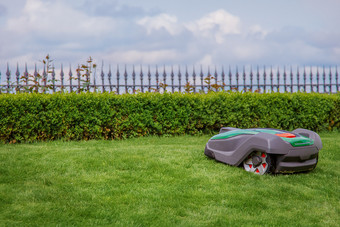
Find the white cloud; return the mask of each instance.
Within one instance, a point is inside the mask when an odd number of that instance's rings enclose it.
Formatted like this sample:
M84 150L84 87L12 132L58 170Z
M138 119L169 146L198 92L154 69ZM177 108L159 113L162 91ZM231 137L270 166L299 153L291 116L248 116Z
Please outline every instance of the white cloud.
M107 55L103 57L110 62L116 62L122 64L157 64L161 62L175 61L179 54L176 50L163 49L165 50L144 51L140 50L138 50L116 51L110 54L107 54Z
M202 59L198 59L200 60L196 63L198 65L209 66L214 64L212 57L212 55L210 54L205 55Z
M108 17L92 17L88 16L82 12L71 8L67 5L60 2L54 2L38 0L27 0L20 17L11 18L8 20L7 29L12 32L15 32L19 34L26 34L47 37L53 39L67 39L71 37L95 37L112 31L115 25L115 21Z
M249 34L254 37L260 39L264 39L269 32L261 27L260 25L254 25L249 28Z
M174 36L175 35L179 34L182 30L181 26L179 24L176 16L165 14L164 13L152 17L148 16L141 19L137 21L137 24L144 26L146 29L149 35L154 31L158 32L157 31L161 29L165 29L170 34Z
M219 44L223 43L227 35L237 34L241 34L241 23L239 18L229 13L222 9L220 9L207 15L196 21L187 24L186 27L191 31L197 36L210 37L214 37L216 42Z

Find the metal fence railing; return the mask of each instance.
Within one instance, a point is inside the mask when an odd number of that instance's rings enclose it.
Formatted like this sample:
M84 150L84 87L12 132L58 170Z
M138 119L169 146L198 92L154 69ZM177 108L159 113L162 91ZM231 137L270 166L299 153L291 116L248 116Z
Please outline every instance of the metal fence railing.
M320 67L265 67L243 67L240 69L237 67L219 68L221 69L207 67L204 71L202 66L197 68L195 67L160 67L140 66L137 70L135 66L121 68L118 66L113 69L110 66L105 73L102 66L101 70L96 69L83 75L79 69L73 70L71 66L66 71L62 64L59 70L53 67L51 71L47 72L44 69L41 74L36 66L29 71L26 64L21 72L18 64L13 73L8 64L2 73L0 70L0 93L37 92L53 93L58 92L79 92L83 91L98 92L115 92L116 94L146 92L204 92L222 90L261 92L294 92L301 91L305 92L330 93L336 93L340 91L338 66Z

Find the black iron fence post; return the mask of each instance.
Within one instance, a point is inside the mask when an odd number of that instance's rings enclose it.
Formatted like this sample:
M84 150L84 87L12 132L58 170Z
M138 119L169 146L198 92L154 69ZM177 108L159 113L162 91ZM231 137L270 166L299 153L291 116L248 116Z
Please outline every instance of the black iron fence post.
M257 64L256 80L257 78L257 90L259 93L261 89L260 84L260 76L259 67Z
M293 71L292 67L290 67L290 90L292 94L293 92L294 80Z
M274 91L273 80L273 76L274 78L273 73L272 67L271 65L270 74L270 79L271 91Z
M316 83L315 88L316 86L316 92L319 93L319 67L317 67L317 70L315 76L316 74Z
M72 80L72 76L73 74L72 73L71 66L70 64L69 74L69 78L70 92L73 92Z
M264 66L263 81L263 87L264 91L263 92L265 93L267 89L266 84L267 86L267 81L266 83L267 78L266 67Z
M61 93L64 92L64 77L63 66L61 63L61 73L60 71L61 84L60 91ZM47 76L46 79L47 81Z
M128 77L126 65L125 64L124 75L125 89L125 93L128 93L127 79Z
M216 86L218 84L218 76L216 67L215 65L215 70L214 74L215 82ZM218 87L216 87L216 88L217 88Z
M16 77L16 90L15 88L16 92L18 92L20 91L20 74L19 69L19 65L17 62Z
M9 68L9 64L7 64L7 69L6 74L7 78L6 76L7 82L7 93L10 93L10 89L11 85L10 87L11 74Z
M105 76L103 70L103 64L102 62L101 75L102 87L102 91L103 93L106 92L105 85L104 86L105 82L104 84L104 78Z
M247 91L246 78L245 65L243 68L243 90L246 91Z
M171 67L171 72L170 76L171 82L171 91L174 92L174 76L173 67ZM166 81L166 77L167 75L165 69L165 65L164 67L163 73L164 83L163 81L164 87L164 93L166 90L166 85L167 87Z
M277 74L276 88L277 90L275 91L279 92L280 91L279 87L280 89L280 71L278 66L277 72L276 76Z
M325 66L323 66L323 75L322 73L323 79L323 92L326 93L326 79Z
M43 79L44 89L44 93L46 93L47 83L47 74L44 66L43 73Z
M25 85L27 89L28 83L29 73L28 72L27 65L25 62L25 67L24 78L26 82Z
M179 82L178 87L178 91L181 92L181 84L182 76L180 66L178 66L178 84ZM174 86L172 83L173 89L173 93L175 90L174 91Z
M239 91L239 76L238 67L236 67L236 90Z
M284 66L284 72L283 76L284 84L284 92L285 92L289 91L287 89L287 79L286 66Z
M108 74L109 88L111 93L113 91L112 86L112 80L111 82L112 76L111 69L111 65L109 65L109 70Z
M209 78L208 81L209 79L208 86L208 91L212 90L211 89L211 87L212 77L210 71L210 67L208 67L208 73L207 78ZM201 89L204 90L204 87Z
M78 91L76 92L80 93L81 91L81 77L80 68L78 64L77 75L78 89L77 88Z
M201 66L200 74L201 84L201 90L204 91L204 77L202 68L202 64Z
M253 92L253 71L251 66L250 71L250 91Z
M311 92L314 92L313 83L313 76L312 67L310 67L310 88Z
M331 67L329 67L329 77L328 75L329 83L328 85L329 89L329 93L332 93L332 84L331 86L332 82L332 74Z
M133 65L132 79L133 80L132 93L135 94L136 90L136 81L135 83L136 79L135 67ZM126 85L127 87L127 84Z
M196 93L196 77L195 68L193 65L193 76L192 74L193 78L193 84L194 88L193 86L193 92Z
M140 66L140 76L141 88L141 92L144 93L144 85L143 80L144 78L142 77L144 77L142 69L142 66Z
M34 77L34 81L35 91L38 92L38 87L37 85L38 81L38 77L37 66L35 63ZM53 90L55 93L54 87L53 85Z
M156 75L155 73L156 79L156 91L159 92L159 79L158 66L156 66Z
M297 91L300 91L300 78L299 67L297 67Z
M232 84L232 75L231 68L229 65L229 70L228 74L229 80L229 90L231 91L233 89Z
M226 86L225 81L225 76L224 67L222 67L222 71L221 75L222 81L222 91L225 91L225 84Z
M336 75L335 73L336 81L336 91L339 92L340 91L339 76L337 66L336 67Z
M189 86L189 75L187 66L186 65L185 78L185 86Z
M151 78L150 65L148 68L148 92L151 92Z
M116 88L117 94L120 94L120 81L119 83L120 79L119 65L117 65L116 79L117 83L117 87Z

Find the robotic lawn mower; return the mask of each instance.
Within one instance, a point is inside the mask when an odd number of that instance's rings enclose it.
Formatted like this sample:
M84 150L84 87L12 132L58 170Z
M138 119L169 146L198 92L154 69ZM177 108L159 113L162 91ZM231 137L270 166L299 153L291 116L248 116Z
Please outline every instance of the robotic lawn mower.
M261 175L268 173L284 173L303 172L312 170L316 167L318 160L318 153L322 148L322 143L318 134L312 131L305 129L297 129L291 132L275 129L260 128L242 129L227 127L222 127L219 133L211 138L206 145L205 150L205 155L218 161L234 166L243 166L246 171Z

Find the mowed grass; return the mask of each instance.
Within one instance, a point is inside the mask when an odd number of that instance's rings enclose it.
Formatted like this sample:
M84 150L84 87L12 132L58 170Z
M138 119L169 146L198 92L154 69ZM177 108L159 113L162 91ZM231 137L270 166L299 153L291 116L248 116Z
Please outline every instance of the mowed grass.
M0 225L39 226L53 225L70 226L108 225L121 226L339 226L340 196L339 184L340 168L340 133L323 133L321 135L324 147L320 153L318 167L313 171L306 174L280 175L269 175L259 176L245 172L242 168L232 167L204 157L204 147L210 136L193 137L189 136L161 138L155 137L133 139L121 141L53 142L13 145L0 145Z

